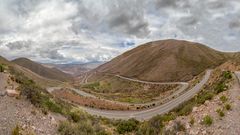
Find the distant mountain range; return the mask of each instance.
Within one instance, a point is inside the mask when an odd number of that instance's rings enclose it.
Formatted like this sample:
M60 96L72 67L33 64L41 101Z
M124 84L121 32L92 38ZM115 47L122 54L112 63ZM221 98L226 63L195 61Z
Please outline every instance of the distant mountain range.
M47 67L53 68L53 67L58 69L66 73L70 74L75 77L83 74L84 73L85 73L91 70L96 68L104 63L105 62L88 62L90 63L78 64L74 64L76 63L70 64L45 64L45 63L41 65L43 65Z

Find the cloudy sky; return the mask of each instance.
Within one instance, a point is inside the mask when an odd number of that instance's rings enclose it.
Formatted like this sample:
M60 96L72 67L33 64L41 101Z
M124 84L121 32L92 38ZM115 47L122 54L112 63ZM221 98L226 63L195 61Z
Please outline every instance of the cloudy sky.
M9 59L13 59L19 57L26 57L39 62L70 63L78 62L81 63L95 61L106 61L126 51L143 43L154 40L159 40L168 38L189 40L206 44L213 48L224 51L240 51L240 0L0 0L0 55Z

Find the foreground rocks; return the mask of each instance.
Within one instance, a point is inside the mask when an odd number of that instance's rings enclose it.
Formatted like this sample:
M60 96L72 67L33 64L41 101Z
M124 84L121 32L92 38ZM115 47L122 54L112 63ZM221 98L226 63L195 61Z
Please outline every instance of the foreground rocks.
M20 94L20 92L15 90L9 89L7 89L6 92L9 97L18 97Z
M57 134L57 129L59 121L62 121L66 119L58 114L54 114L50 113L46 115L43 114L39 109L34 107L30 102L26 101L23 99L17 99L6 96L4 97L0 97L0 115L1 113L0 122L0 135L10 135L12 131L17 125L22 129L23 129L25 133L34 133L38 135L53 135Z
M205 103L199 106L193 108L191 113L187 116L182 116L177 118L176 120L170 121L166 127L166 130L178 132L176 133L181 135L182 131L176 131L175 126L177 122L179 127L180 124L184 129L184 134L186 133L190 135L210 135L208 134L215 135L238 135L240 132L240 116L239 118L240 110L240 88L239 84L235 78L235 80L233 86L228 90L221 93L215 96L212 100L208 101L205 101ZM212 119L212 124L206 125L203 121L203 120L206 115L210 116ZM227 101L223 102L221 99L222 96L227 97ZM224 113L222 117L218 112L219 108ZM230 109L226 109L226 104L228 104L232 107Z

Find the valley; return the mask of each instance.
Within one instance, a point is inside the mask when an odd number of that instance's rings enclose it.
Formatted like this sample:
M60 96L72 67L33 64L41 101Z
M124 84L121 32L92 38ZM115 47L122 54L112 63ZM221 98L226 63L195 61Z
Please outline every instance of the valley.
M134 134L138 132L143 134L147 131L143 127L152 129L153 135L161 133L173 132L174 133L194 133L198 134L202 129L210 134L219 132L211 130L216 126L224 126L218 119L216 115L221 112L221 114L228 111L224 120L232 126L238 121L233 120L239 111L234 107L239 105L238 101L239 91L239 73L240 69L239 56L232 53L219 52L200 44L186 41L168 40L162 40L145 44L133 49L94 69L84 71L74 70L74 75L67 72L73 69L73 65L63 69L55 67L60 65L40 64L29 59L22 58L11 61L1 58L0 62L2 70L0 74L0 96L1 103L0 108L4 108L8 105L12 111L3 109L0 112L12 122L0 124L0 127L4 129L0 133L7 134L11 133L12 129L20 128L21 132L31 132L39 134L51 134L60 133L66 135L69 130L74 129L73 134L87 133L88 131L76 130L80 126L88 126L91 133L96 134L101 131L105 134L121 134L119 129L122 125L135 124L135 128L130 131L125 131ZM214 121L213 125L205 128L203 125L205 113ZM232 110L219 109L218 106L222 108L233 103ZM222 103L219 101L222 96L229 98L231 102L226 101ZM29 120L30 124L28 126L24 121L27 115L31 116ZM9 96L9 88L16 93L13 97ZM196 119L195 124L189 125L189 119ZM210 106L216 110L202 112ZM163 126L155 127L151 123L157 122ZM185 127L182 129L172 129L176 125ZM43 131L42 128L51 128L52 130ZM187 52L195 52L188 56ZM82 69L78 64L76 69ZM51 124L44 125L44 121ZM17 119L17 124L12 120ZM28 109L33 111L26 113ZM237 131L237 127L231 130ZM136 68L130 67L134 64ZM8 117L8 111L11 116L12 117ZM226 134L226 129L222 132ZM19 120L15 117L21 117ZM25 114L20 116L19 113ZM138 57L145 55L145 57ZM147 66L140 66L143 64Z

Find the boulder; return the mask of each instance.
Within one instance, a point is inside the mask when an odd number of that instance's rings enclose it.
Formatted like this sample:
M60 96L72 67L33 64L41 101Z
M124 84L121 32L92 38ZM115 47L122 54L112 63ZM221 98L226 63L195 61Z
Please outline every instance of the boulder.
M8 96L11 97L16 97L20 95L20 93L19 92L15 90L7 89L6 91Z
M6 91L0 91L0 96L5 96L6 95Z

